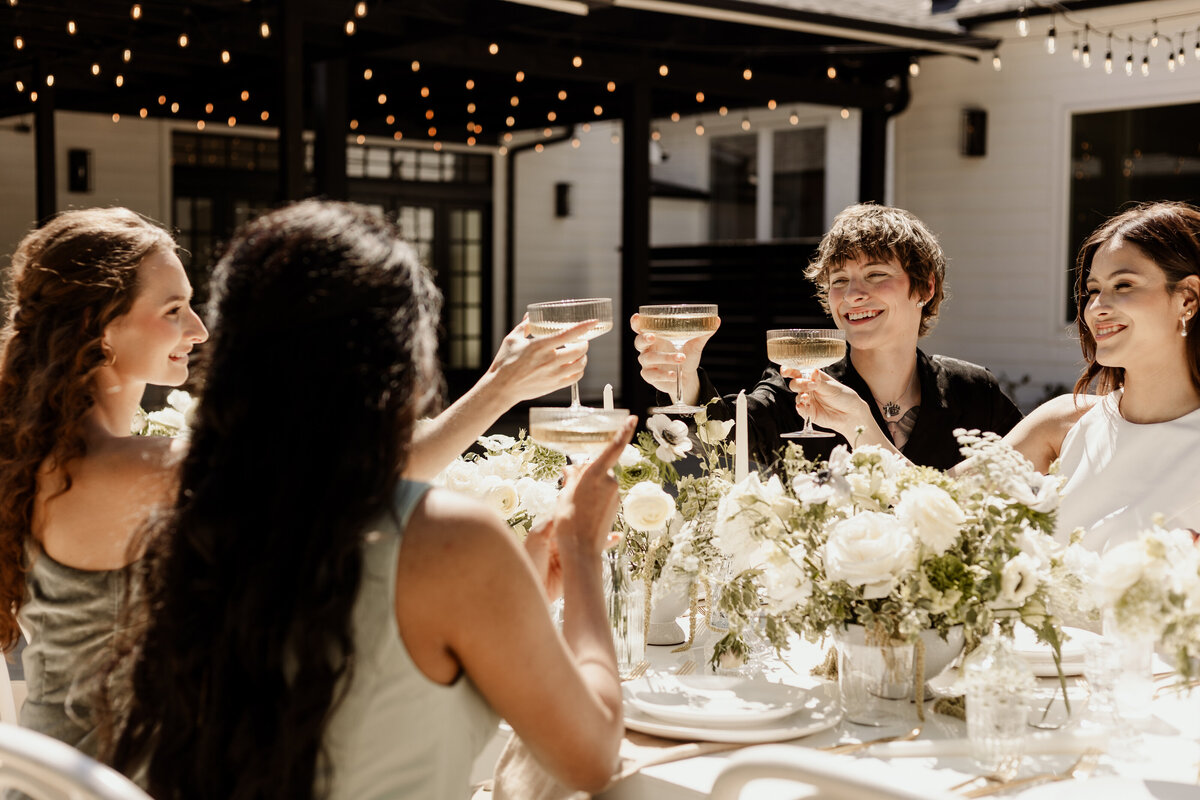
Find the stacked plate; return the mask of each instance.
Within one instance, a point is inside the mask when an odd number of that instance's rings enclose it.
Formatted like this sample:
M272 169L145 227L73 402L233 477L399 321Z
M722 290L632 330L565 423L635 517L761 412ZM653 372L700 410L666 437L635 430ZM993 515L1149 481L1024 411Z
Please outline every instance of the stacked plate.
M732 743L764 743L795 739L832 727L840 721L841 713L836 688L830 684L808 689L751 678L698 675L650 675L624 684L625 722L630 729L667 738Z
M1048 645L1038 642L1032 630L1022 625L1015 629L1014 644L1015 651L1024 658L1038 677L1057 677L1059 673L1055 664L1053 651ZM1062 673L1067 676L1083 675L1085 645L1101 638L1099 634L1079 628L1065 627L1066 640L1061 647Z

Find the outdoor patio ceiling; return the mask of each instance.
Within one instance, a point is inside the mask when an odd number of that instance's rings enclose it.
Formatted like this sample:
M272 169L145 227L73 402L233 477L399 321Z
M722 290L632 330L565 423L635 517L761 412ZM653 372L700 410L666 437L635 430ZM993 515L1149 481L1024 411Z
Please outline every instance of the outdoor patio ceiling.
M946 31L901 26L733 0L522 0L187 0L0 0L0 118L31 113L39 101L59 109L203 121L209 126L282 124L287 86L301 64L306 88L325 81L334 94L344 80L344 98L325 106L304 89L302 121L311 130L331 123L325 116L332 107L346 132L419 141L498 145L509 131L555 128L619 116L631 85L649 88L652 117L694 113L717 114L719 109L806 102L889 111L904 106L904 71L912 54L949 52L967 56L984 52L993 42Z

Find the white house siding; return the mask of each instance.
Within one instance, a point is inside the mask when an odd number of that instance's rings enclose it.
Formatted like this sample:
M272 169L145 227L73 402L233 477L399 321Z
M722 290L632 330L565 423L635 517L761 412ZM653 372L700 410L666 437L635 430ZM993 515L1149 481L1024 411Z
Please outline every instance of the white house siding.
M170 122L123 116L115 124L110 116L58 111L55 116L57 169L56 174L57 210L121 205L160 221L169 221L171 188L170 179ZM36 202L33 133L16 133L6 127L22 118L5 120L6 129L0 130L0 222L0 258L6 268L19 241L36 223ZM91 150L92 191L88 193L67 192L67 151L75 148Z
M616 326L624 325L632 309L620 309L620 269L622 145L611 140L622 135L619 122L593 124L588 132L577 129L580 147L576 148L567 140L547 147L541 154L526 149L517 156L516 177L515 303L518 309L533 301L570 297L613 296ZM684 116L677 123L664 118L653 123L661 135L659 142L666 159L652 166L652 178L703 191L709 191L709 144L712 136L743 133L741 119L749 117L752 133L760 134L760 152L775 130L793 130L788 117L794 109L800 118L795 128L827 126L826 225L839 210L856 200L858 188L860 125L856 111L843 120L837 107L779 105L776 109L731 109L725 118L715 114ZM655 245L702 243L708 240L709 210L705 201L655 197L651 203L651 242ZM619 336L611 334L592 341L589 352L589 365L580 389L585 396L598 397L605 383L612 383L619 394ZM554 218L554 183L571 183L571 217ZM705 135L696 135L696 123L703 122Z
M1057 54L1044 51L1048 16L1033 19L1029 38L1019 38L1012 22L992 24L979 32L1005 39L1000 49L1004 69L996 73L988 57L977 63L951 57L923 58L920 75L912 81L913 102L894 122L894 203L915 212L938 234L949 259L948 282L953 298L944 306L940 323L924 344L929 350L987 364L996 374L1015 380L1029 374L1031 382L1017 391L1019 402L1028 407L1043 394L1043 383L1073 384L1082 363L1079 348L1065 320L1070 140L1070 120L1073 113L1200 101L1200 66L1194 58L1191 38L1200 22L1200 11L1193 2L1161 2L1072 13L1073 17L1106 30L1119 25L1120 37L1114 37L1114 73L1104 74L1105 38L1091 35L1092 67L1086 70L1071 58L1072 38L1060 16ZM1152 32L1151 18L1190 12L1194 15L1162 23L1161 33L1173 36L1187 29L1186 66L1170 74L1166 67L1166 46L1151 52L1151 76L1124 76L1125 36L1147 38ZM987 155L973 158L960 155L961 113L967 107L987 110ZM1134 55L1139 67L1143 51L1138 45ZM1146 19L1138 28L1122 25Z

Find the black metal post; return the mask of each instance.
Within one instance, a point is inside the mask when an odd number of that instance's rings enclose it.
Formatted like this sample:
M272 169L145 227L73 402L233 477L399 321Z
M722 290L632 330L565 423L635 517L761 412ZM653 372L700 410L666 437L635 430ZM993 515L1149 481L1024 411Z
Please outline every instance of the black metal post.
M649 299L650 205L650 173L649 150L651 119L651 103L650 88L645 83L636 82L629 86L624 98L622 144L623 154L621 280L621 318L614 321L621 337L620 366L622 400L632 412L641 415L654 401L654 392L641 378L633 342L635 335L625 320Z
M347 86L347 60L339 58L321 62L316 65L314 73L313 104L316 127L314 160L315 164L316 194L330 199L343 200L348 198L348 184L346 172Z

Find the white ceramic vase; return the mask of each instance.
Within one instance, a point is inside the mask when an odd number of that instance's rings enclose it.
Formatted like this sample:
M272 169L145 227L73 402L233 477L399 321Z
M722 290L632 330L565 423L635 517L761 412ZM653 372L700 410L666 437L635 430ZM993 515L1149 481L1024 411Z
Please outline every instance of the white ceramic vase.
M686 636L684 629L676 620L688 610L690 603L688 587L686 583L672 582L668 585L660 581L653 584L649 625L646 643L650 645L678 645L684 643Z

